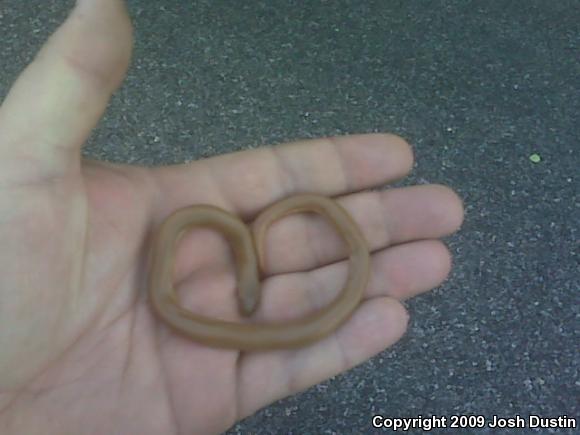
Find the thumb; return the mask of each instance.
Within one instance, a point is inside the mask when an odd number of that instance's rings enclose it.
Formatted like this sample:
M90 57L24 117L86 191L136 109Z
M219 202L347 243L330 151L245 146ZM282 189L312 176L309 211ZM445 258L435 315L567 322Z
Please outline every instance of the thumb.
M132 29L123 0L78 0L76 6L67 19L47 41L31 64L25 69L13 86L0 108L0 182L31 182L41 179L57 177L80 170L81 147L101 117L112 94L121 83L128 67L132 48Z

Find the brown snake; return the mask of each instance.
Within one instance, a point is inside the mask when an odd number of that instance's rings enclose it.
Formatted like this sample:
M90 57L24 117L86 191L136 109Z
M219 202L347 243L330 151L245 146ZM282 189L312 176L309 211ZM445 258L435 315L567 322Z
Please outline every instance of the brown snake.
M313 194L301 194L284 199L272 205L260 213L255 221L252 234L244 222L230 213L211 205L195 205L178 210L168 217L159 228L153 240L149 285L149 295L154 311L172 328L196 341L209 346L245 350L262 350L291 348L308 345L330 334L348 319L359 304L368 281L370 265L370 255L366 241L360 229L344 208L330 198ZM349 273L342 291L330 304L317 311L300 318L287 321L271 323L242 323L219 320L195 314L180 305L172 280L176 244L184 232L194 227L207 227L217 230L228 239L235 257L238 287L238 302L242 315L250 316L258 306L261 294L260 271L264 269L263 243L266 231L273 222L287 215L302 212L313 212L324 216L345 240L349 248Z

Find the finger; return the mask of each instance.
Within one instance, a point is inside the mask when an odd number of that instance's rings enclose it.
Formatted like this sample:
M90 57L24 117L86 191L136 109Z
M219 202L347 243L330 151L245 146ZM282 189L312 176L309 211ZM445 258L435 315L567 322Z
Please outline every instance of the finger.
M373 255L372 272L365 293L365 297L370 298L380 296L390 296L402 301L419 295L439 286L447 279L452 267L452 256L445 244L438 240L421 240L391 247L378 252ZM316 281L331 283L333 277L337 278L339 268L347 268L348 264L344 261L321 268L315 272L329 277L320 276Z
M408 316L403 306L396 300L384 297L365 301L354 314L351 319L332 336L306 348L295 351L285 351L245 354L240 361L239 376L239 419L247 416L259 409L281 398L294 394L361 363L397 342L405 332L408 321Z
M0 108L0 129L2 136L0 143L1 174L22 178L55 176L80 167L80 148L104 111L111 95L120 84L128 66L132 44L131 27L123 0L80 0L66 21L49 39L32 62L19 77Z
M273 202L295 193L308 192L333 196L378 186L405 176L412 168L413 158L410 146L401 138L390 134L366 134L317 139L227 154L185 165L178 165L155 169L162 213L200 202L209 202L246 218L252 216Z
M439 185L422 185L377 192L367 192L345 196L338 199L340 203L350 213L361 228L371 250L375 251L391 245L417 240L438 238L451 234L459 228L463 220L463 205L457 194L447 187ZM315 268L345 258L347 249L342 238L329 223L321 217L304 214L295 214L273 223L265 239L266 272L271 274Z
M430 290L440 285L447 277L451 268L451 256L443 243L436 240L426 240L399 245L385 249L372 255L370 278L365 290L363 298L389 296L402 301ZM255 316L257 320L265 322L283 321L302 317L329 304L338 296L346 281L350 266L347 260L346 260L305 272L286 273L270 277L264 281L260 306ZM203 292L199 290L195 295L201 303L211 297L211 288ZM228 288L235 289L235 284L230 282ZM199 283L198 287L210 287L204 283Z
M440 285L447 277L451 268L451 256L445 245L437 240L424 240L395 246L375 253L372 257L370 278L365 291L364 298L388 296L401 300L406 300ZM349 264L346 259L311 271L280 274L266 279L263 283L262 298L258 311L254 315L256 320L264 322L277 322L302 317L308 313L326 306L337 297L345 282L349 271ZM215 258L228 258L227 255L212 256L208 263L191 271L190 263L176 268L177 288L184 307L194 312L201 312L202 308L208 314L215 317L231 318L238 315L235 294L237 287L232 265L221 265Z

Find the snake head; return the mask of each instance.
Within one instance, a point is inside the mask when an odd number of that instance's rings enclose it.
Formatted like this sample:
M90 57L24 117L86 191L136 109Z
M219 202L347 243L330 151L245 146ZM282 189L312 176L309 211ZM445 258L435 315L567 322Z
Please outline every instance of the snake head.
M251 280L253 281L242 286L238 294L238 303L240 312L244 317L248 317L252 315L257 308L260 300L260 282L256 280Z

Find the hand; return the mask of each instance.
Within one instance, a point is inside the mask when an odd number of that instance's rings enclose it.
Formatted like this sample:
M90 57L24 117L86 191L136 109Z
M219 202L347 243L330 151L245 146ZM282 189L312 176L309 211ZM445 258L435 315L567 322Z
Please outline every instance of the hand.
M404 176L412 166L411 148L400 138L389 135L364 135L315 140L230 154L188 164L153 169L81 160L80 149L126 72L132 44L130 23L121 0L81 0L64 25L56 32L17 81L0 109L0 351L0 432L4 434L120 433L151 434L220 432L269 403L295 393L362 362L396 342L406 330L407 314L400 301L440 285L450 270L450 255L438 238L456 231L462 220L462 204L447 187L431 185L370 192L359 192ZM145 291L149 233L174 210L195 203L212 203L247 219L275 201L304 190L336 197L357 220L373 250L371 277L364 300L349 322L328 338L303 349L248 354L204 347L172 332L152 315ZM259 317L274 320L294 315L315 299L323 304L340 288L348 270L339 237L321 221L301 215L287 218L271 227L266 246L269 265ZM209 315L235 316L235 278L225 242L217 234L202 230L190 233L179 247L175 276L186 305Z

